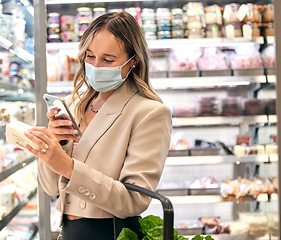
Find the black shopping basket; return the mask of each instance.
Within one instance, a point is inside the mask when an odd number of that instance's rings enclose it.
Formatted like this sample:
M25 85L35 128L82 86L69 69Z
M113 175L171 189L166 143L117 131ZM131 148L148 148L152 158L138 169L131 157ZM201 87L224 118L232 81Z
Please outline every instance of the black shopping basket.
M148 196L152 198L158 199L161 203L163 208L163 240L172 240L174 239L173 235L174 231L173 226L174 219L173 206L169 199L166 197L160 194L144 188L132 184L126 183L124 183L125 187L129 190L135 191ZM122 229L116 229L117 236L118 236Z

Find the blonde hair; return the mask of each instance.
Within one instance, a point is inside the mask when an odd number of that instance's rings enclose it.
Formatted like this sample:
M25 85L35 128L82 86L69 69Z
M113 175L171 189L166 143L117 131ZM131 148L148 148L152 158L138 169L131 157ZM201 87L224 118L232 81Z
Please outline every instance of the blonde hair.
M80 121L85 121L85 111L89 102L90 102L92 98L97 96L98 92L91 87L88 82L85 75L85 66L84 66L86 55L86 51L94 36L100 29L106 29L112 33L123 45L128 56L131 57L135 55L138 56L139 62L132 70L127 80L132 80L136 85L141 95L150 99L162 102L160 98L153 89L149 80L149 70L150 56L144 36L143 36L141 28L133 16L126 12L119 13L111 13L105 14L95 19L84 33L82 36L79 46L78 60L80 67L74 77L74 89L72 99L74 100L77 94L80 100L75 107L75 114ZM79 90L84 84L87 86L86 91L81 95L79 94Z

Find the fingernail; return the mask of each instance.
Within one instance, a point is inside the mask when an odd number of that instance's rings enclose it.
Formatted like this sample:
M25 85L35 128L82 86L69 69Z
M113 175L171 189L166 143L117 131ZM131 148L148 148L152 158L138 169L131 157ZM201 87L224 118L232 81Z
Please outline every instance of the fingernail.
M72 125L72 121L68 121L68 125Z
M79 132L77 130L73 130L73 133L76 134Z

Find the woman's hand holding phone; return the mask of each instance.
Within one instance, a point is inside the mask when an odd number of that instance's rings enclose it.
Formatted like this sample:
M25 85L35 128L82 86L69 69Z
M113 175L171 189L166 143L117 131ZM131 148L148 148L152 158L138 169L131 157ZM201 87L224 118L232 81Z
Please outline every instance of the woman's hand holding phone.
M54 107L50 109L50 110L46 115L49 120L48 128L55 136L59 141L66 140L77 140L80 138L75 136L78 132L76 128L75 128L71 119L68 115L64 114L59 114L59 113L61 109L57 107Z

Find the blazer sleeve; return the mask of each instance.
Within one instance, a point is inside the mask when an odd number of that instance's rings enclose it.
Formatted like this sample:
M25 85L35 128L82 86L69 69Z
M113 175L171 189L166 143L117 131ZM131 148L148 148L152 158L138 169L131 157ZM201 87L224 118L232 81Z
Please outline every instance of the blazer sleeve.
M146 113L137 124L133 127L130 138L129 144L127 148L127 154L125 158L123 167L121 171L119 179L115 180L94 169L90 168L84 163L74 159L74 169L70 181L62 191L74 195L87 202L95 205L99 208L110 213L115 216L122 218L139 215L147 208L151 200L150 198L135 192L128 191L121 182L131 183L154 191L159 181L164 165L165 160L169 150L172 125L170 108L158 103L157 106ZM79 193L79 188L81 185L81 179L83 179L83 186L89 190L90 196Z
M58 185L60 182L59 180L60 176L54 172L40 159L38 159L38 177L44 191L50 196L54 196L59 195L59 189ZM68 141L68 143L61 147L67 152L69 152L69 150L67 149L71 148L72 144L72 141ZM65 100L68 106L71 104L71 95L70 95L66 97Z

